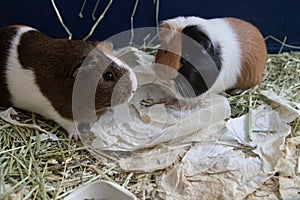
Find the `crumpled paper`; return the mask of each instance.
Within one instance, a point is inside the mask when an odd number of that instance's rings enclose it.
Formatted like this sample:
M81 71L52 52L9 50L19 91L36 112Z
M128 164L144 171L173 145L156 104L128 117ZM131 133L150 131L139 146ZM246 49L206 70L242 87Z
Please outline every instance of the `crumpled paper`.
M271 89L267 89L269 90L262 90L260 93L275 103L279 105L278 110L280 117L280 119L288 123L294 121L295 119L296 118L300 116L300 103L294 102L289 101L275 94L273 90Z
M262 105L253 111L254 119L252 141L248 140L248 114L235 119L231 119L226 122L226 128L221 135L220 139L208 153L202 154L203 150L209 147L200 145L194 147L188 151L180 164L169 172L164 175L160 184L161 188L161 196L165 199L243 199L247 197L249 199L278 199L277 195L267 187L263 187L254 195L250 195L264 184L276 170L280 173L278 185L280 194L283 199L300 199L300 187L299 176L295 175L299 153L300 137L289 138L286 143L286 147L284 146L287 135L291 132L291 127L285 122L290 122L300 117L299 104L285 100L284 98L277 96L271 89L260 92L278 105L276 110L272 110L270 106ZM286 155L283 152L285 149Z
M252 141L248 140L248 116L245 115L235 119L230 119L226 124L226 130L224 130L219 140L211 151L205 154L201 153L207 146L199 145L194 147L188 151L180 164L169 172L164 175L160 184L162 190L161 196L165 199L243 199L247 197L250 199L277 199L278 197L272 192L266 190L266 192L260 191L261 196L257 195L248 196L263 185L275 171L280 171L279 182L279 190L280 194L283 199L300 199L300 187L299 176L295 176L296 162L299 156L299 137L288 139L286 148L287 156L283 153L286 136L291 132L291 127L285 123L293 121L300 116L298 106L294 107L289 105L297 105L278 96L270 90L261 92L277 104L277 110L272 110L270 106L262 105L253 111L254 119ZM272 133L275 129L276 133Z
M300 136L291 138L290 137L287 141L286 154L283 158L280 159L276 167L280 175L279 178L279 192L282 198L285 199L300 199L300 179L299 175L300 171L300 163L299 159L300 155Z
M100 120L93 124L91 130L98 138L93 141L92 145L97 148L101 147L104 150L127 151L133 151L138 149L152 147L161 143L168 142L174 143L174 141L178 140L182 141L189 136L196 137L195 133L223 119L230 116L230 108L226 98L218 95L213 95L206 101L201 102L203 107L186 112L168 107L163 104L154 105L150 107L142 108L137 103L132 105L136 108L131 108L128 105L118 106L111 112L106 113ZM150 89L146 91L152 91Z
M199 144L190 149L183 158L181 163L176 168L164 175L161 184L163 191L163 198L168 199L233 199L242 199L252 193L264 183L275 171L275 167L279 159L283 157L282 151L286 136L290 133L290 127L285 123L280 120L279 115L268 106L262 105L253 111L254 121L253 130L262 130L262 132L255 132L252 136L252 142L248 138L248 116L245 115L235 119L230 119L226 124L226 129L222 131L218 141L213 144ZM175 183L170 181L174 176L185 177L180 179ZM264 133L268 130L276 130L276 133ZM203 149L210 149L210 151L203 151Z
M5 121L11 124L18 126L30 128L36 129L42 132L41 136L40 134L40 138L43 142L43 140L49 139L53 141L57 141L58 139L58 137L47 131L39 126L40 125L34 124L22 123L12 118L12 115L17 115L17 113L12 107L8 108L8 109L1 112L0 113L0 118L1 118ZM35 136L30 137L33 139L35 139Z

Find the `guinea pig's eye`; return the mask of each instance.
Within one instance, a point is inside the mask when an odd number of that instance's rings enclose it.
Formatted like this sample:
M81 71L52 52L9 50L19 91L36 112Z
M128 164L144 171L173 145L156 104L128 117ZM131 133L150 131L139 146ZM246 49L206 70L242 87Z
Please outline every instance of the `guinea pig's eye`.
M110 81L114 81L114 74L111 72L105 72L103 75L103 79L108 82Z

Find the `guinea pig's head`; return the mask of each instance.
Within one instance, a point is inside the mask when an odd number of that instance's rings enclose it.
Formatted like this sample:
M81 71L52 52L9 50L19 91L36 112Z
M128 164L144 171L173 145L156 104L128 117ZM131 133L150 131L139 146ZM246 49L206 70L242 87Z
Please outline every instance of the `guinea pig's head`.
M157 52L156 59L154 65L154 69L158 77L165 79L165 78L174 80L179 93L184 97L189 97L198 96L207 91L214 83L218 77L221 63L220 54L220 49L218 44L213 42L204 28L200 25L187 22L186 18L179 17L171 20L168 20L162 23L160 31L161 44Z
M95 111L98 116L104 113L108 107L116 106L116 105L124 103L130 100L137 88L137 79L132 69L124 62L115 57L112 53L112 49L111 44L107 43L99 43L96 48L91 51L88 55L83 58L82 63L79 63L77 68L73 69L72 75L74 78L79 79L81 94L85 95L82 91L86 91L86 95L86 96L90 97L90 94L94 94L94 99ZM82 102L83 104L86 102Z
M177 22L178 21L171 20L167 20L169 21L164 21L160 26L159 36L161 41L160 47L157 51L155 60L154 69L156 73L157 76L161 78L175 78L180 67L181 51L182 48L181 43L181 29L182 29Z

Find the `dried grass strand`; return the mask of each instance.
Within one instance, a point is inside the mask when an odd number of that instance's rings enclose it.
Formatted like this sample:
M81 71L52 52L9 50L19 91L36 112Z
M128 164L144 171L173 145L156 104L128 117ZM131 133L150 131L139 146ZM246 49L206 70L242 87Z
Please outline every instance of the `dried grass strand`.
M52 5L58 18L60 23L61 23L62 26L68 34L68 36L69 34L68 39L72 39L72 34L65 24L57 7L55 3L55 0L51 0Z

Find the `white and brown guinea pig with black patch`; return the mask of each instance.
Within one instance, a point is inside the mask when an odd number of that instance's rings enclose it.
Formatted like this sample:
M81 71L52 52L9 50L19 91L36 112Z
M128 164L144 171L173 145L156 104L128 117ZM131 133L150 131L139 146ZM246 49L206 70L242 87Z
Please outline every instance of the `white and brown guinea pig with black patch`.
M154 68L157 75L162 78L173 79L180 94L184 97L195 97L207 92L218 93L228 90L246 90L254 87L261 82L267 59L267 51L264 39L260 31L253 25L240 19L232 18L225 18L205 19L197 17L178 17L170 20L163 21L161 25L160 32L161 45L157 53ZM192 90L192 96L185 85L189 85Z
M131 98L137 87L137 80L133 71L124 62L113 56L111 43L62 39L53 39L30 27L21 25L8 26L0 29L0 107L7 107L13 106L18 108L37 113L41 115L54 120L67 130L70 138L79 139L80 135L74 123L72 108L72 98L73 88L78 72L83 71L91 81L96 81L94 101L94 113L98 116L104 114L107 109L112 106L112 97L113 93L119 99L115 100L115 104L125 103ZM82 106L77 109L83 109L78 113L83 113L82 120L86 122L84 118L84 113L89 112L88 106ZM82 88L82 94L95 88L89 88L89 80L87 80L86 88Z

